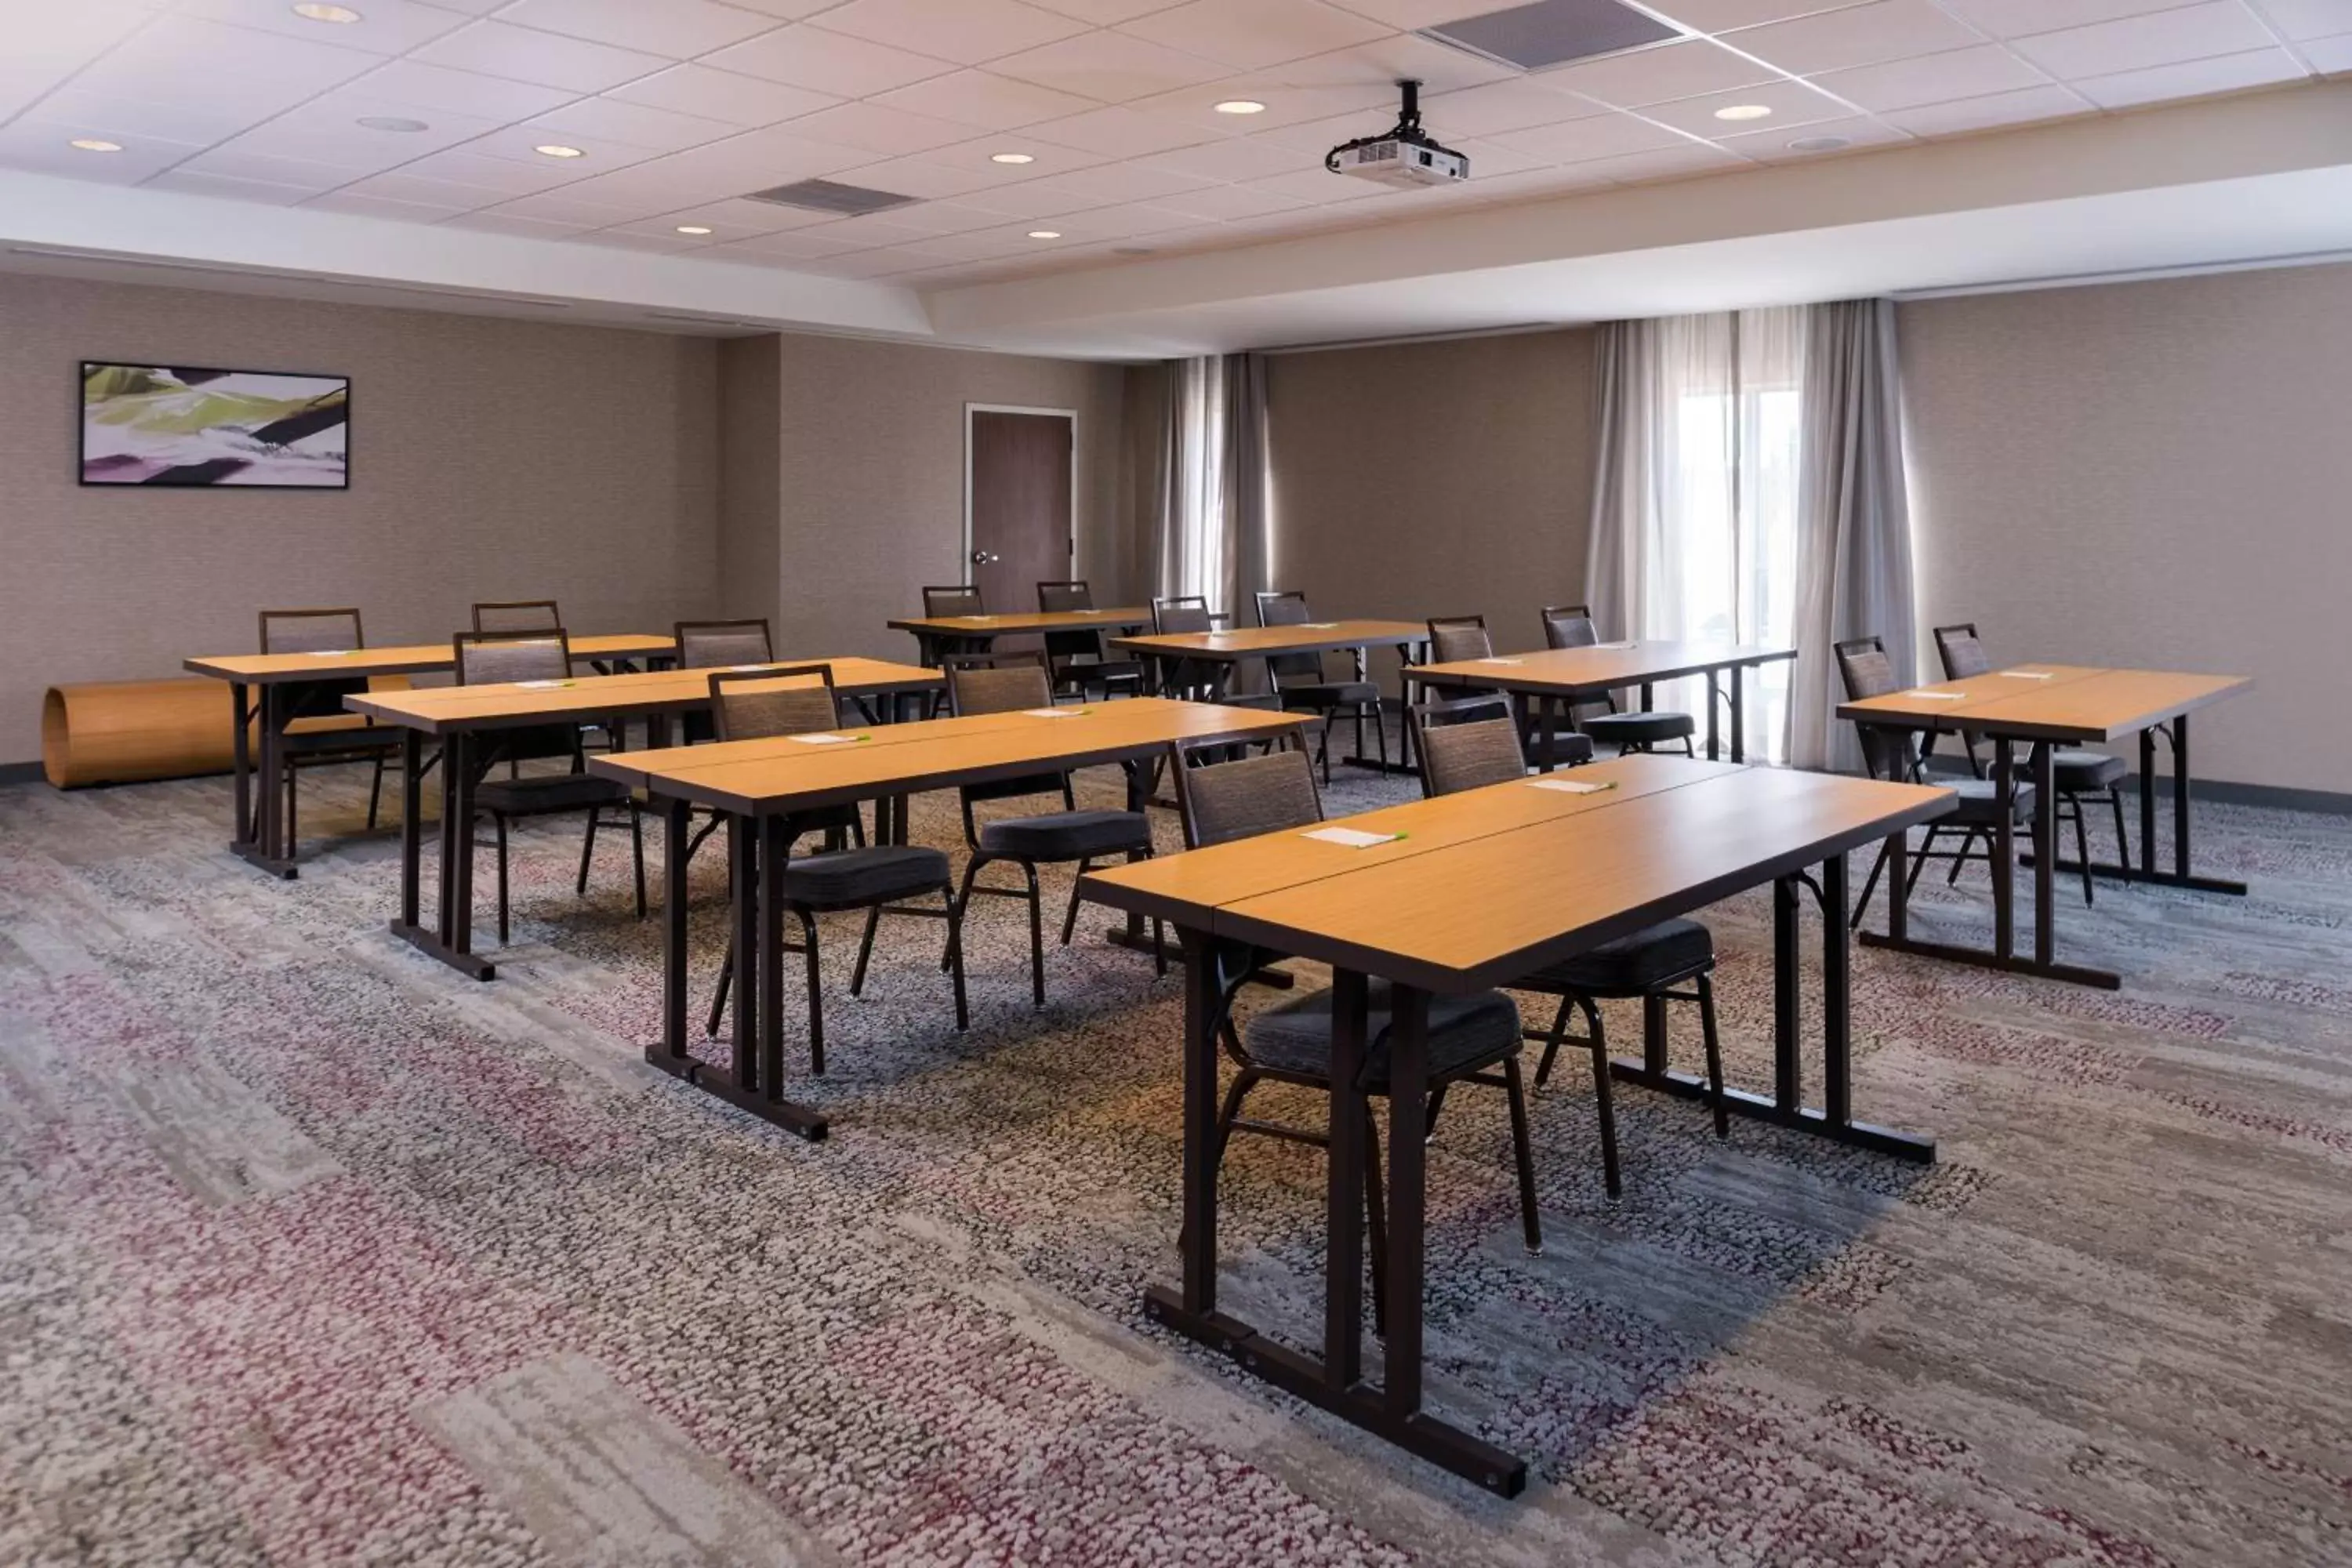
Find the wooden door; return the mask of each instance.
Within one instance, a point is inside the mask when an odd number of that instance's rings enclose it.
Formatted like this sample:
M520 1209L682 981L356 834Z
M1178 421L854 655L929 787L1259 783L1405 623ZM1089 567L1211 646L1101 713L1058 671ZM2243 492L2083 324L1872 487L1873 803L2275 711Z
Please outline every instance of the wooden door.
M969 412L969 573L992 614L1035 611L1038 582L1066 579L1072 575L1074 416L1050 412L1008 412L975 409Z

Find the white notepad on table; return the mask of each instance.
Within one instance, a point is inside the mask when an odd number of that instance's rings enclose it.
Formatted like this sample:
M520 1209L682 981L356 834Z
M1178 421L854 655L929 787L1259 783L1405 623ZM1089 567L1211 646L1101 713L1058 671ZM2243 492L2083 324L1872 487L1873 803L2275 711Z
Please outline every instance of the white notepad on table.
M2045 681L2053 679L2053 673L2046 671L2015 670L2005 670L1997 672L2001 678L2019 679L2042 680Z
M550 679L524 680L517 683L520 689L535 690L564 688L574 684L570 680Z
M1486 665L1507 666L1519 666L1526 662L1523 658L1490 656L1478 658L1475 662Z
M1567 794L1582 795L1604 793L1614 789L1617 785L1612 782L1591 782L1549 777L1528 780L1531 786Z
M1394 841L1403 837L1400 834L1382 834L1339 826L1328 826L1301 834L1304 837L1356 848L1369 847Z
M788 738L799 743L815 745L826 745L850 743L865 739L862 735L856 736L820 732L794 735Z
M1968 700L1967 692L1942 692L1917 690L1906 694L1916 700L1958 702Z
M1022 710L1025 716L1042 718L1059 719L1086 715L1088 710L1084 708L1070 708L1050 707L1042 709Z

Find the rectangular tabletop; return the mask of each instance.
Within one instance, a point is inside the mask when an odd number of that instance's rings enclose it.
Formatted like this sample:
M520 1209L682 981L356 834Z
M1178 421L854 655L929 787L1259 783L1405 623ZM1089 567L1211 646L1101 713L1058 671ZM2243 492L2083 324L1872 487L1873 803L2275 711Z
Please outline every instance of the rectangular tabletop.
M184 669L242 684L265 685L444 671L454 669L454 650L450 641L435 644L391 646L313 653L228 655L191 658L184 660ZM676 651L675 637L667 635L620 634L571 638L569 646L574 658L587 660L672 657Z
M788 738L740 743L726 759L711 760L712 747L674 748L590 759L590 771L646 787L653 794L743 815L776 815L823 805L1126 760L1176 742L1262 739L1298 731L1302 717L1218 705L1139 697L1082 709L1064 708L1054 717L1017 712L902 724L874 731L877 742L824 745Z
M1671 640L1641 640L1614 644L1547 650L1421 666L1410 672L1413 680L1429 685L1467 686L1531 694L1570 695L1594 694L1649 683L1795 658L1794 647Z
M982 637L1061 631L1122 629L1151 624L1150 611L1143 608L1116 608L1063 612L1024 612L962 616L923 616L889 620L887 627L938 637Z
M1158 634L1112 638L1110 646L1121 651L1223 663L1282 655L1327 653L1368 647L1401 647L1427 640L1427 627L1420 623L1382 620L1357 619L1281 626L1251 627L1201 633Z
M2003 735L2030 741L2078 743L2109 742L2142 731L2252 687L2252 678L2052 665L2027 665L1959 680L1943 682L1843 704L1838 716L1856 721Z
M1952 790L1653 756L1577 770L1568 780L1617 783L1603 795L1563 796L1567 810L1523 804L1562 777L1508 783L1431 801L1421 832L1452 837L1431 848L1412 837L1363 849L1313 844L1332 855L1301 855L1288 833L1220 847L1216 859L1184 867L1202 852L1087 875L1087 896L1117 908L1138 907L1220 936L1433 990L1454 993L1503 983L1659 920L1806 867L1949 812ZM1393 832L1351 818L1346 826Z
M433 733L520 727L557 721L696 710L709 706L709 668L696 668L603 677L581 676L552 685L502 683L405 691L354 694L345 699L345 707L384 722ZM846 696L936 689L943 679L936 669L860 658L778 661L781 665L822 664L831 667L836 691Z

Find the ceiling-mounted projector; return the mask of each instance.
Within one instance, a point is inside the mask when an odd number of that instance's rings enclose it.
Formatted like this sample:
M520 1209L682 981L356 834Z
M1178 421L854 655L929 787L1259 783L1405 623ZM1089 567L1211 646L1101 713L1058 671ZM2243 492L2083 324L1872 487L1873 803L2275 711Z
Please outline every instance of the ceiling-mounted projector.
M1400 117L1394 128L1379 135L1345 142L1328 153L1325 165L1329 171L1402 187L1441 185L1465 180L1470 175L1468 157L1442 146L1421 130L1417 79L1399 81L1402 98Z

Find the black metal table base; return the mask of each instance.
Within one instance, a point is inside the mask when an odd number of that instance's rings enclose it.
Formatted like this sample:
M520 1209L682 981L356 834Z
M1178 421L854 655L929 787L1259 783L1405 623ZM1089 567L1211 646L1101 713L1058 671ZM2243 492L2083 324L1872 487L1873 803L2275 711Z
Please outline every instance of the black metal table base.
M258 841L233 840L228 847L232 853L252 865L283 880L293 880L299 878L299 868L296 861L266 854Z
M1154 944L1149 931L1117 924L1106 930L1105 940L1110 945L1149 955L1155 952ZM1297 977L1287 972L1273 969L1258 969L1251 974L1251 984L1275 989L1292 989L1297 984ZM1171 941L1166 944L1165 954L1171 964L1182 964L1186 960L1179 943Z
M2236 897L2249 896L2249 885L2242 881L2095 861L2088 865L2089 873L2095 878L2131 883L2169 887ZM2063 858L2053 862L2053 869L2063 875L2079 875L2086 868L2081 861ZM2022 864L2030 868L2037 865L2037 857L2030 851L2020 858Z
M1729 1114L1825 1138L1830 1141L1920 1163L1934 1164L1937 1148L1932 1140L1865 1123L1832 1121L1823 1110L1801 1106L1786 1107L1769 1097L1726 1086L1726 1106ZM1710 1098L1705 1079L1675 1071L1658 1072L1637 1061L1613 1058L1611 1063L1612 1079L1702 1103Z
M436 931L419 925L395 919L388 925L393 933L427 955L478 981L487 982L496 978L496 963L467 952L461 952L444 942Z
M2121 989L2121 977L2113 972L2016 955L2005 957L1988 950L1962 945L1927 942L1864 931L1859 934L1863 945L1878 950L1895 952L1998 972L2016 973L2110 991Z
M1496 1495L1514 1499L1526 1489L1526 1461L1420 1410L1401 1415L1391 1413L1381 1389L1358 1382L1334 1388L1323 1361L1273 1342L1248 1325L1222 1312L1194 1313L1185 1309L1179 1292L1157 1285L1146 1289L1143 1310L1150 1318L1232 1358L1238 1365L1300 1399L1362 1428Z
M757 1089L743 1089L732 1081L726 1069L687 1057L674 1056L664 1044L656 1043L645 1047L646 1060L660 1070L777 1127L814 1142L827 1139L830 1122L821 1111L791 1100L769 1099Z

